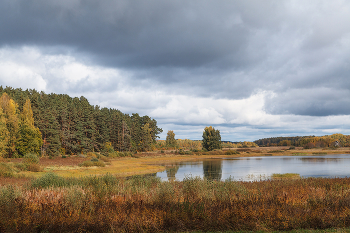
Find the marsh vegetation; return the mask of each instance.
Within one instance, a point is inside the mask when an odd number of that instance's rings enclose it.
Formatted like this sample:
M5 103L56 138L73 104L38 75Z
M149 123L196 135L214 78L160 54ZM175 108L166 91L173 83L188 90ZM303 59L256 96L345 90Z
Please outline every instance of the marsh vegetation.
M161 182L159 178L152 176L145 177L135 176L128 178L118 178L112 175L92 176L81 178L64 178L52 173L48 173L40 178L34 179L22 186L7 185L0 188L0 207L2 211L0 218L0 231L39 232L43 231L54 232L74 231L105 232L151 232L180 231L254 231L263 230L267 231L288 230L304 228L309 229L342 228L350 226L350 179L346 178L323 179L315 178L292 180L286 179L255 182L244 182L228 179L224 181L207 180L196 177L187 177L182 181Z

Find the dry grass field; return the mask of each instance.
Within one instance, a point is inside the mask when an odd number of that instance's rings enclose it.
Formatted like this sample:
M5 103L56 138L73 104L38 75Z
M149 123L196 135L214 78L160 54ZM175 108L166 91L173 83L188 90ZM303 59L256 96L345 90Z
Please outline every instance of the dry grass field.
M246 182L229 180L223 181L215 181L189 177L181 181L172 181L162 182L155 176L142 177L137 175L161 171L165 169L161 164L205 158L213 158L259 156L341 154L350 153L349 148L333 149L314 149L306 150L299 148L291 150L287 147L267 148L246 148L234 149L240 154L224 151L182 153L171 151L140 153L135 157L99 158L104 161L103 166L80 166L87 161L91 163L95 158L78 156L49 158L40 158L38 171L15 171L13 177L0 177L0 232L260 232L350 232L350 178L339 178L329 179L315 178L301 179L295 174L275 174L275 179L257 182ZM23 166L23 159L1 159L2 169L10 167L14 168Z

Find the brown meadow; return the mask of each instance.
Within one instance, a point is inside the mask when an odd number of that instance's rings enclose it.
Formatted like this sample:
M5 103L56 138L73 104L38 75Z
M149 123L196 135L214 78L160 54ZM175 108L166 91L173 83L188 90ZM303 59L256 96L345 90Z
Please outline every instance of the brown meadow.
M152 176L146 177L136 176L129 178L118 178L112 175L96 176L80 178L63 178L49 172L41 178L35 179L20 187L11 185L0 187L0 231L19 232L163 232L190 231L256 231L260 230L269 231L300 229L311 229L342 228L350 226L350 178L337 178L329 179L313 178L293 180L271 180L256 182L246 182L230 180L222 181L205 180L194 177L187 177L183 181L161 182L159 178Z

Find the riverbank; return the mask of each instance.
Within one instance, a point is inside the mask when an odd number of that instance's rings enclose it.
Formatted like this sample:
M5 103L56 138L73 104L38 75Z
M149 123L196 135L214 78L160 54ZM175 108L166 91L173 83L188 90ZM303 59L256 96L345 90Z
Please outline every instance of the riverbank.
M177 162L191 161L199 159L220 158L250 157L265 156L291 156L337 154L350 154L350 148L327 148L305 149L300 148L290 149L287 147L262 147L258 148L244 148L226 149L219 151L204 152L180 151L173 150L138 153L132 157L111 158L105 157L105 166L101 167L95 166L88 167L80 166L84 161L90 161L92 157L73 156L67 157L57 157L51 158L45 157L41 157L39 163L40 168L37 172L27 171L18 171L14 177L0 177L0 185L15 184L17 180L20 185L33 178L40 177L49 172L51 172L63 177L81 177L85 176L111 174L120 177L160 172L166 169L164 164L171 164ZM18 167L23 161L23 159L1 159L1 162L13 167Z

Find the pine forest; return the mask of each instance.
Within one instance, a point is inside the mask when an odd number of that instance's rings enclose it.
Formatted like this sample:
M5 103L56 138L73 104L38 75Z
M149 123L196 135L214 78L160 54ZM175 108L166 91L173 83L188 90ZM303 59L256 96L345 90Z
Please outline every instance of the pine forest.
M134 113L131 116L116 109L108 108L103 108L91 105L85 97L71 97L65 94L48 94L30 89L25 90L8 87L4 88L0 85L0 156L5 157L22 157L27 153L34 153L49 156L53 156L69 154L82 154L88 152L102 152L106 149L125 152L129 151L132 152L152 150L155 147L157 135L161 133L162 129L157 126L156 120Z

